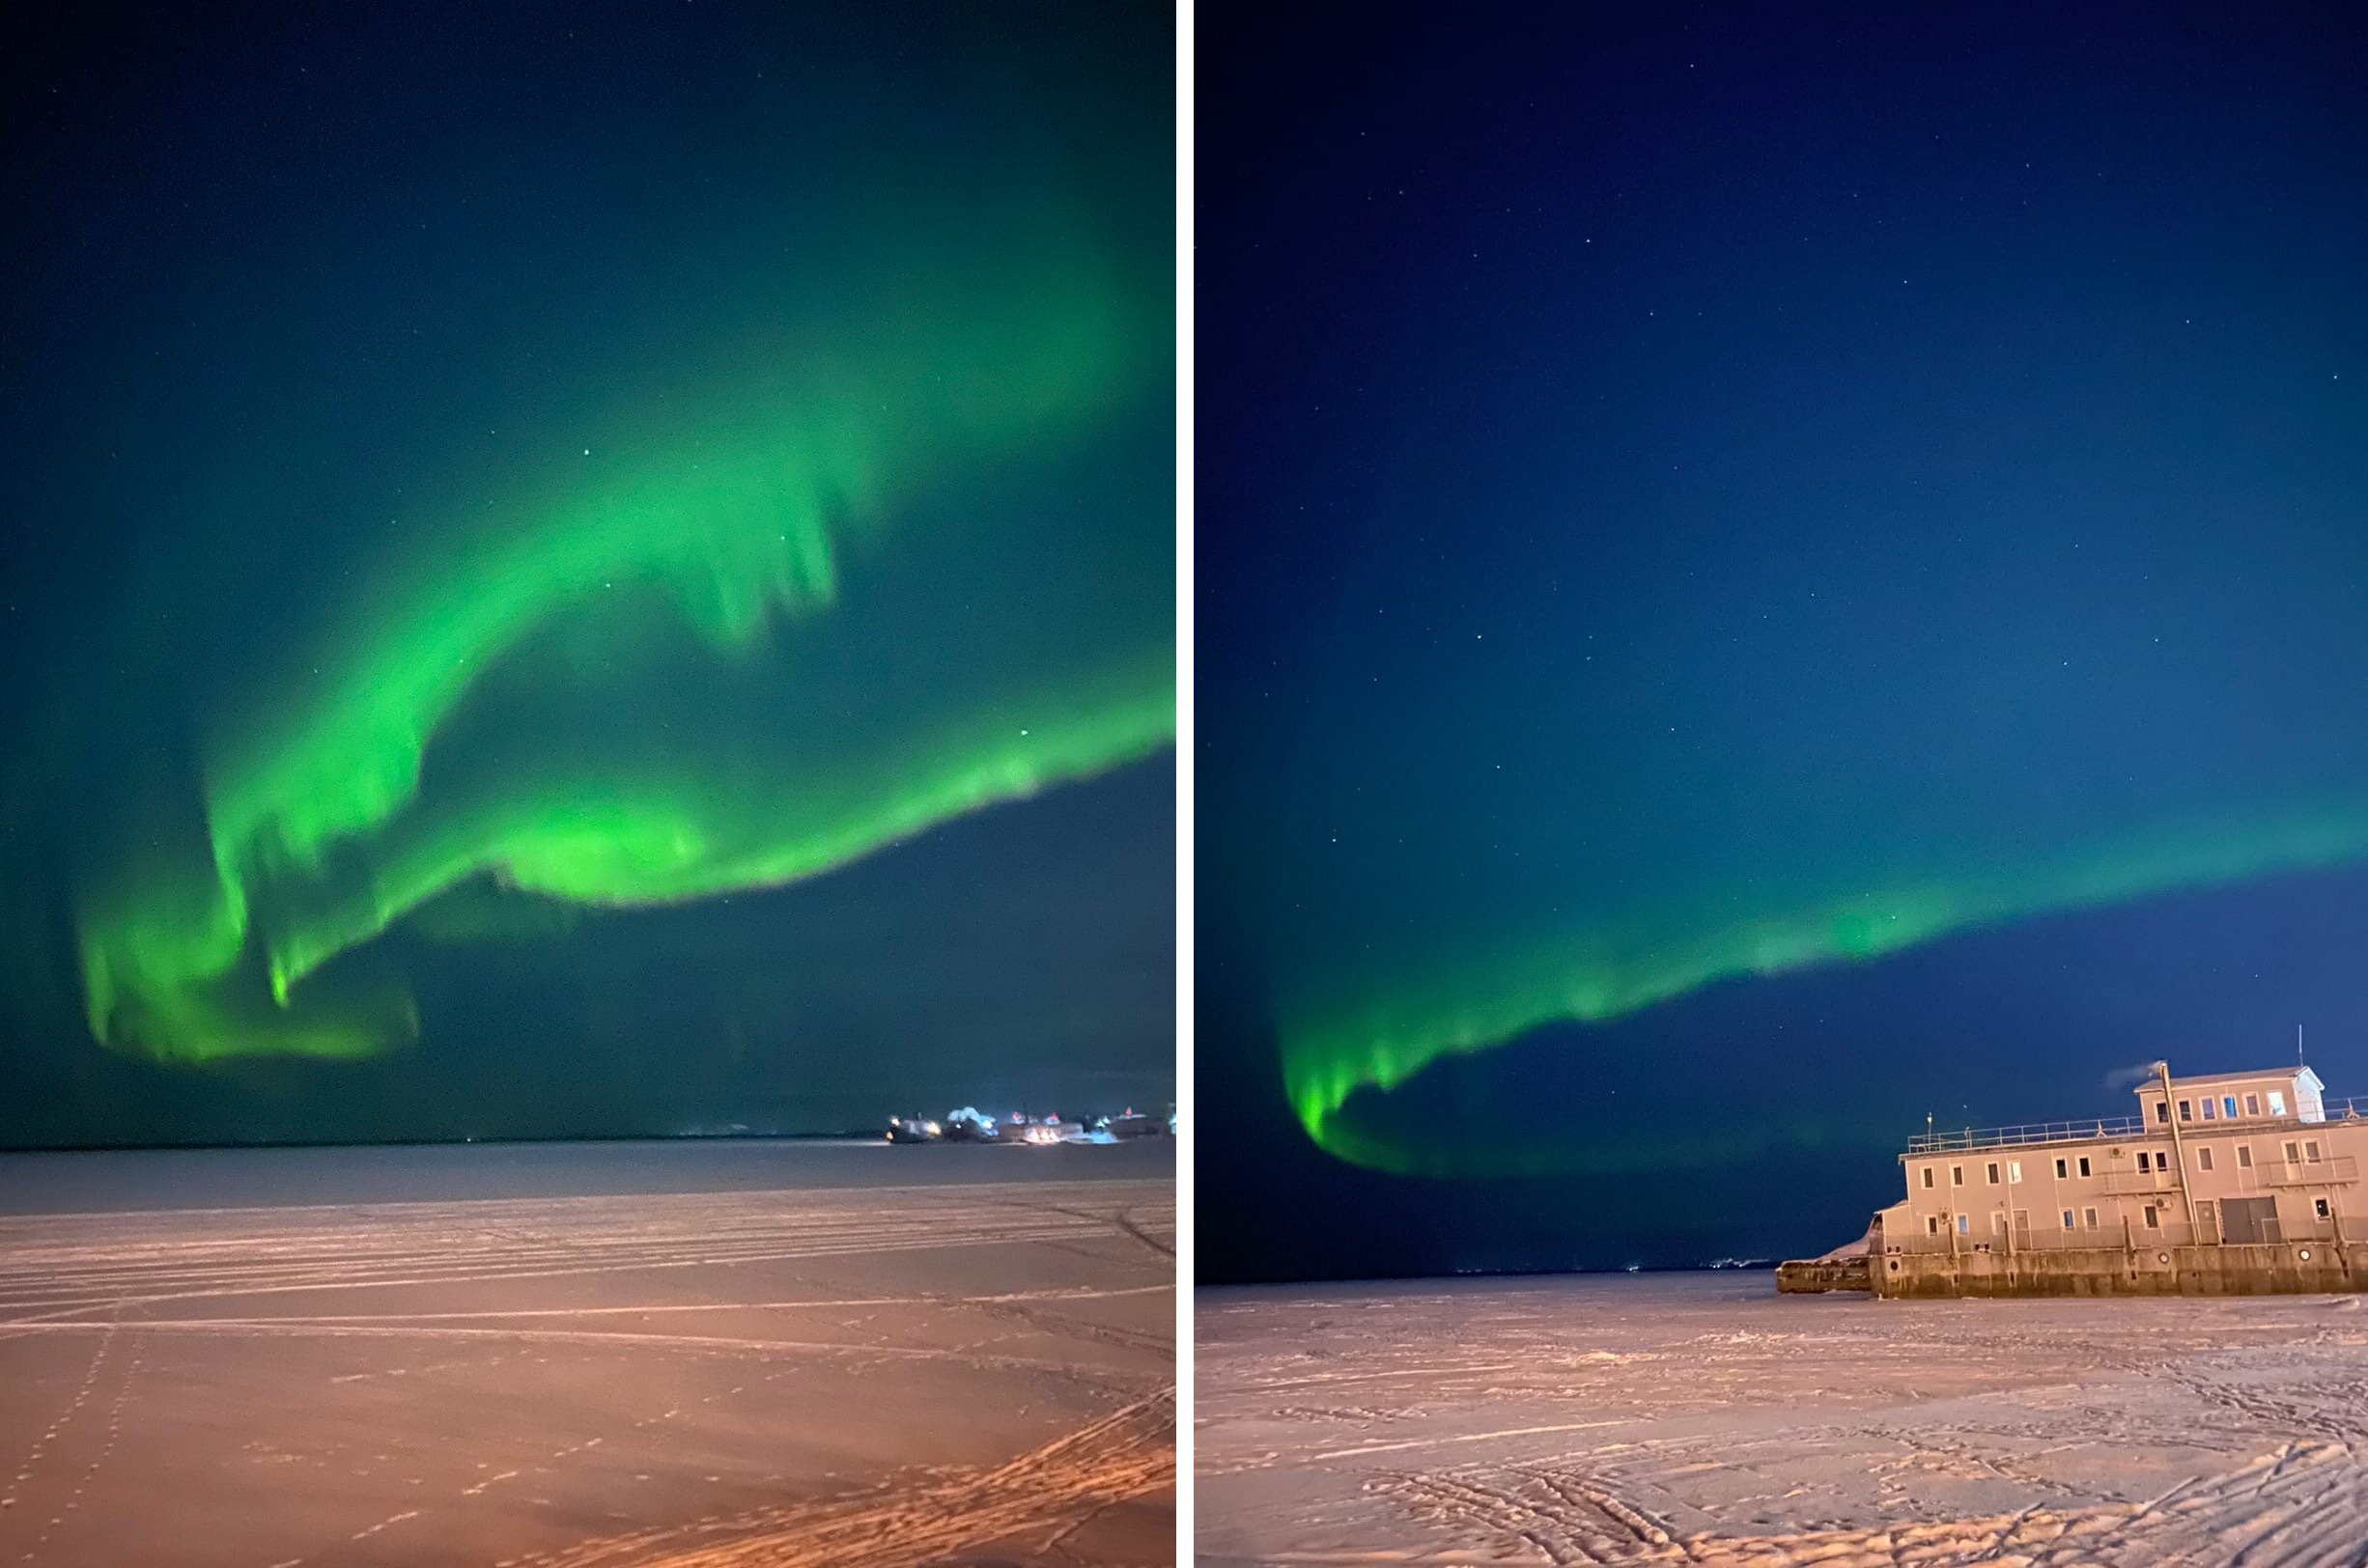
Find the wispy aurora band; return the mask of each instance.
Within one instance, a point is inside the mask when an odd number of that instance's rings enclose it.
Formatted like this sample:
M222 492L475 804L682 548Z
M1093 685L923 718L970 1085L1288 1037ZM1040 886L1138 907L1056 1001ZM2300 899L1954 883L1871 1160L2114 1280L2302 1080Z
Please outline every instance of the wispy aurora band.
M956 277L891 277L851 327L765 363L670 438L644 442L604 481L552 483L503 496L498 533L457 523L358 593L276 695L217 725L205 757L206 866L140 852L82 900L77 925L89 1026L100 1042L178 1061L268 1052L358 1057L403 1042L418 1025L407 992L308 1004L304 981L440 893L482 875L525 892L594 906L647 906L794 882L828 870L956 816L1150 755L1173 734L1171 609L1149 605L1139 633L1108 636L1047 679L1023 674L887 742L845 778L728 760L705 771L626 763L572 773L563 761L455 801L422 800L422 760L459 705L523 647L636 596L662 595L725 663L751 656L775 619L827 617L839 605L848 553L894 528L894 509L977 466L1071 445L1114 409L1163 390L1170 330L1165 298L1132 298L1094 254L1024 247L1017 255L968 254Z
M1282 1054L1286 1092L1310 1137L1337 1159L1391 1174L1454 1178L1559 1174L1618 1167L1623 1152L1609 1140L1585 1148L1569 1140L1422 1141L1378 1131L1355 1113L1361 1097L1391 1092L1441 1059L1493 1050L1543 1024L1609 1022L1724 980L1779 974L1820 965L1872 960L1960 931L2013 919L2111 905L2159 893L2229 883L2274 872L2342 864L2368 857L2368 810L2338 806L2305 809L2264 823L2150 835L2012 872L1898 884L1779 914L1683 933L1677 928L1549 938L1527 951L1432 975L1424 984L1376 989L1346 1004L1304 1001L1283 1008Z

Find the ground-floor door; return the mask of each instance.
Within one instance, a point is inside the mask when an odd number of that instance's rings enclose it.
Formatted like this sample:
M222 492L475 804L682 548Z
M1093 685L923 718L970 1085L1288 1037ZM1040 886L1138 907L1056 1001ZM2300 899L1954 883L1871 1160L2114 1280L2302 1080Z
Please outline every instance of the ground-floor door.
M2276 1243L2280 1238L2274 1196L2220 1199L2220 1221L2223 1241L2239 1244Z

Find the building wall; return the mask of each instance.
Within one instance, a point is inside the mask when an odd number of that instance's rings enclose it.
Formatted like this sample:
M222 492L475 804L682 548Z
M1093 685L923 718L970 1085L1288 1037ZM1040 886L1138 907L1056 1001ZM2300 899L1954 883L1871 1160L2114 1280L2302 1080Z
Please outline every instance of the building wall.
M2144 1083L2135 1090L2141 1116L2150 1130L2165 1129L2176 1119L2182 1130L2208 1129L2219 1123L2289 1120L2318 1121L2324 1118L2323 1086L2314 1073L2305 1068L2275 1073L2233 1075L2173 1080L2167 1097L2158 1082Z
M2307 1121L2319 1108L2316 1078L2292 1072L2174 1080L2167 1099L2157 1083L2137 1091L2145 1132L1902 1157L1906 1198L1878 1214L1879 1254L1966 1260L2099 1250L2124 1253L2237 1244L2368 1243L2368 1194L2359 1174L2368 1147L2368 1120ZM2229 1204L2266 1198L2275 1230L2255 1229ZM2269 1115L2273 1093L2288 1114ZM2188 1118L2170 1125L2184 1101ZM2213 1115L2202 1115L2208 1093Z

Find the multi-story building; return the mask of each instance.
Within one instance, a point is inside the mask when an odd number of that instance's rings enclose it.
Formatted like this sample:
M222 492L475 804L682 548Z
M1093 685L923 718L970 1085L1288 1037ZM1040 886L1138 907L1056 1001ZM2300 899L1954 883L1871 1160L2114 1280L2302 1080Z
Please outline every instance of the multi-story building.
M1877 1214L1869 1240L1870 1286L1880 1295L2240 1293L2354 1288L2353 1246L2368 1240L2368 1195L2358 1176L2368 1146L2368 1102L2328 1104L2320 1078L2307 1068L2176 1078L2160 1063L2137 1091L2136 1116L1921 1134L1901 1155L1906 1196ZM2368 1289L2368 1253L2362 1253L2357 1280Z

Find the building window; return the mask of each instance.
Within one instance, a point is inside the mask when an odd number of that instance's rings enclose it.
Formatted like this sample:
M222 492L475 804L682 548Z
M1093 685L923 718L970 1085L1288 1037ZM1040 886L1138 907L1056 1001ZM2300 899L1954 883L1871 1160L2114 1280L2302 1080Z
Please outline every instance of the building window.
M2202 1119L2207 1120L2216 1119L2216 1110L2215 1102L2209 1098L2202 1100Z
M2321 1197L2315 1200L2315 1211L2317 1218L2324 1219L2330 1218L2330 1207L2328 1199Z
M2285 1162L2289 1164L2300 1163L2299 1145L2296 1142L2289 1139L2284 1145Z
M1999 1162L1992 1162L1987 1163L1987 1180L1989 1185L1999 1185L2001 1177Z
M2159 1221L2157 1206L2150 1204L2144 1206L2143 1211L2144 1225L2148 1228L2158 1228Z
M1938 1235L1940 1226L1940 1220L1938 1216L1927 1216L1927 1221L1928 1235Z
M2179 1119L2183 1122L2192 1121L2192 1102L2183 1099L2179 1104Z
M2148 1173L2151 1169L2152 1157L2150 1152L2142 1150L2137 1155L2137 1167L2140 1173Z
M2320 1143L2316 1140L2309 1140L2304 1143L2305 1158L2308 1162L2318 1162L2321 1158Z
M2205 1171L2213 1170L2213 1150L2207 1146L2198 1148L2198 1162L2199 1169Z
M1960 1213L1957 1218L1957 1229L1959 1235L1969 1235L1969 1216Z
M2068 1175L2068 1161L2063 1158L2057 1158L2054 1162L2055 1176L2059 1179L2065 1179Z
M2260 1113L2259 1095L2247 1094L2244 1101L2245 1113L2246 1117L2257 1117Z
M2271 1116L2283 1117L2286 1113L2284 1098L2282 1091L2269 1091L2268 1097Z
M2098 1210L2094 1206L2083 1210L2085 1227L2091 1230L2099 1229Z
M2010 1184L2018 1184L2022 1179L2022 1170L2020 1161L2016 1160L2009 1162L2008 1168L2008 1179Z
M1964 1184L1963 1169L1962 1165L1952 1165L1952 1185L1960 1187Z
M2249 1144L2239 1144L2237 1148L2237 1154L2238 1163L2241 1168L2251 1168L2253 1163L2251 1148Z
M2066 1209L2061 1212L2063 1230L2070 1231L2074 1228L2074 1212L2070 1209Z
M1922 1182L1925 1189L1931 1190L1934 1186L1934 1169L1931 1166L1922 1167Z
M2078 1157L2078 1173L2083 1179L2091 1175L2091 1162L2089 1157Z
M2237 1115L2237 1101L2235 1095L2222 1096L2222 1106L2225 1119L2235 1119Z
M1993 1211L1990 1216L1990 1228L1993 1236L2003 1236L2007 1227L2007 1217L2003 1211Z
M2156 1106L2157 1124L2167 1124L2169 1120L2169 1111L2168 1101L2157 1101Z

